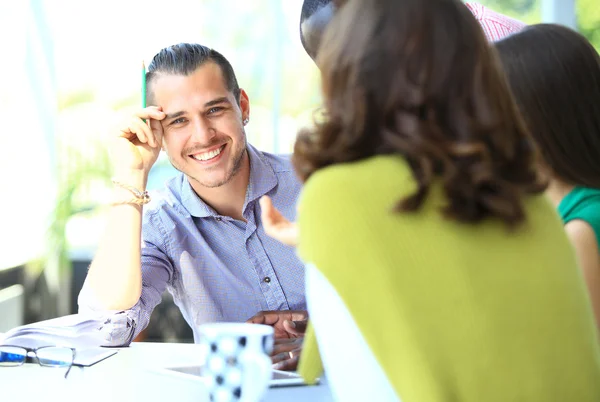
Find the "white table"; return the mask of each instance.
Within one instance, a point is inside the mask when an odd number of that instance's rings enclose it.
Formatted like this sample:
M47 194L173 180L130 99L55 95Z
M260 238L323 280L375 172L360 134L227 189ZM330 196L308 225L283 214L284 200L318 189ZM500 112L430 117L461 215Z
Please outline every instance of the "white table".
M117 354L90 367L73 367L67 379L64 378L65 369L40 367L36 364L29 364L19 367L0 367L0 401L33 401L38 402L55 401L103 401L152 402L156 401L179 402L200 402L209 401L207 392L200 381L174 375L166 375L160 370L166 367L193 365L201 363L202 356L197 345L191 344L157 343L132 343L131 347L121 349ZM333 402L327 383L323 381L320 385L279 388L271 388L267 392L263 402L274 402L278 401L293 402L305 401L316 402Z

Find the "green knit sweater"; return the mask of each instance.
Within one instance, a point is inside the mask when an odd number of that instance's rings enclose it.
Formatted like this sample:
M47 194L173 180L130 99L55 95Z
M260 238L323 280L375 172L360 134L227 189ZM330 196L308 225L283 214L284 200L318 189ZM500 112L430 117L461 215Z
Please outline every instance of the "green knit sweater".
M440 186L434 186L422 208L415 213L391 213L392 205L416 189L410 169L402 158L391 156L381 156L354 163L330 167L317 172L306 184L299 207L300 255L305 262L312 263L320 270L340 295L370 348L402 402L456 401L460 402L557 401L600 402L600 349L590 305L575 257L556 212L544 196L530 196L525 203L527 222L511 233L502 222L490 219L480 224L466 224L443 218L439 211L445 200ZM309 327L298 371L310 382L320 373L321 366L314 329Z

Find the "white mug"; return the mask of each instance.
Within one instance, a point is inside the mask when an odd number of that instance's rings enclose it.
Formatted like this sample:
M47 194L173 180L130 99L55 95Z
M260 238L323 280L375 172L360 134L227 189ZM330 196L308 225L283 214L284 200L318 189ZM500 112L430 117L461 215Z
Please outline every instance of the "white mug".
M206 381L211 401L216 402L228 402L232 401L247 402L255 402L260 401L268 387L272 374L272 366L270 355L273 349L274 331L271 326L246 323L214 323L199 325L200 343L207 358L202 368L202 374Z

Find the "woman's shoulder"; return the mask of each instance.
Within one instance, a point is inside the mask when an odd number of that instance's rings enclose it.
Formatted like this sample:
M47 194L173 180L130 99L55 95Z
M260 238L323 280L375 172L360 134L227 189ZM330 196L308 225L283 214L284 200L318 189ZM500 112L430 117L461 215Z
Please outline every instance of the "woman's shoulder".
M558 211L565 224L573 220L579 219L588 222L592 227L600 229L600 190L591 188L580 187L576 187L568 194L563 198L558 207Z
M358 241L357 236L378 229L381 223L389 219L389 214L396 202L415 188L410 169L404 160L397 156L378 156L355 162L334 165L316 171L305 183L298 206L298 222L301 240L299 249L301 255L310 259L315 257L316 250L323 248L323 244L333 240ZM322 250L325 255L331 255L331 247L326 247Z
M559 213L563 222L570 231L576 230L580 233L593 231L598 244L600 247L600 190L591 188L580 187L576 187L562 200L558 207ZM575 235L571 233L571 236Z
M411 170L404 158L396 155L380 155L357 161L329 166L315 172L305 183L303 198L317 197L321 198L325 193L329 197L346 197L350 193L361 193L367 195L371 191L381 190L393 183L402 183L414 188Z

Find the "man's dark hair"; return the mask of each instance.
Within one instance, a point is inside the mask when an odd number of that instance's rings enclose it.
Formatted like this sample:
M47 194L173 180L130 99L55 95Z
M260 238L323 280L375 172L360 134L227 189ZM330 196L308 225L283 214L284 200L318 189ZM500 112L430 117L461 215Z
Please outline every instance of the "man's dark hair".
M588 40L578 33L566 27L552 24L538 24L530 27L495 44L514 96L528 126L540 149L546 165L557 178L570 184L582 186L600 188L600 57Z
M300 36L303 47L312 59L316 61L316 55L325 29L332 18L336 8L336 2L329 0L304 0L302 7L300 19Z
M146 74L147 94L149 99L152 92L150 84L156 76L160 74L181 75L186 76L191 74L204 64L208 62L214 62L220 67L228 90L233 93L235 99L239 102L240 89L233 68L227 59L221 54L215 50L199 44L180 43L163 49L155 55L148 67L148 71Z

